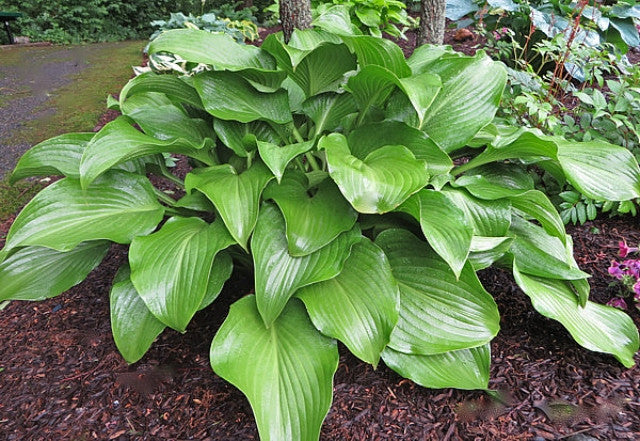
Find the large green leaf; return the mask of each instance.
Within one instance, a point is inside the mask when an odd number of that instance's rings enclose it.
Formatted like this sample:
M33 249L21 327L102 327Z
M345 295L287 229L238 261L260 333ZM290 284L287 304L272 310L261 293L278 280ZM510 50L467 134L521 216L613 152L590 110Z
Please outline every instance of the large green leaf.
M584 307L579 306L577 298L565 281L549 279L526 275L519 271L518 264L514 263L513 271L515 279L520 287L530 298L535 309L543 315L558 321L567 329L577 343L590 350L612 354L626 367L630 368L635 364L633 358L639 347L638 331L631 318L620 310L588 301Z
M359 73L349 79L348 86L363 112L368 112L370 106L381 107L395 86L404 94L418 117L418 128L422 128L426 114L428 110L442 86L440 78L428 72L409 77L400 78L389 70L377 65L368 65L361 69Z
M483 133L482 142L479 142L480 145L489 144L485 150L466 164L456 167L455 172L459 174L467 170L486 164L512 158L523 159L537 158L542 159L556 159L558 148L556 143L552 138L541 135L539 131L534 130L528 131L521 129L514 130L513 128L493 127L497 133L495 134ZM484 135L488 135L485 139Z
M476 236L493 237L502 237L506 236L511 222L511 208L510 203L506 200L501 200L487 201L475 198L466 191L462 189L453 189L447 186L442 191L454 204L464 212L467 219L472 227Z
M164 208L158 203L152 185L146 177L119 171L110 171L101 177L86 189L81 188L79 181L68 178L60 180L38 193L16 218L8 234L5 249L29 245L43 246L61 251L70 251L83 241L105 239L120 243L129 243L134 237L151 232L163 218Z
M255 46L240 44L228 35L221 33L215 33L194 29L166 30L150 43L148 51L151 54L162 52L167 52L178 55L186 60L197 63L210 64L214 69L221 70L239 71L254 68L266 70L272 70L276 67L273 58Z
M564 243L559 239L548 234L540 227L518 217L514 216L509 230L514 239L510 251L514 258L520 271L527 274L555 279L574 280L588 278L588 274L578 269L574 259L568 253Z
M470 247L470 251L468 259L475 271L487 268L504 256L509 250L514 239L510 237L493 237L473 236Z
M186 113L184 109L174 104L166 95L154 92L138 93L128 99L121 107L122 112L133 120L146 134L158 139L170 141L179 140L185 140L195 147L201 146L206 138L214 139L215 135L210 123L202 119L192 117Z
M261 441L318 441L322 423L331 405L333 376L338 366L339 357L335 340L325 337L316 330L310 321L301 302L295 298L291 300L279 318L268 329L263 323L257 309L255 296L248 296L233 304L225 321L212 341L210 355L211 365L216 374L240 389L248 398L254 413Z
M308 179L303 175L291 173L282 180L279 185L273 184L268 187L264 194L264 199L273 199L280 209L285 219L289 254L293 256L303 256L318 250L331 242L340 234L351 229L356 222L357 214L344 198L335 184L331 179L326 179L319 184L314 195L309 197Z
M335 240L319 250L305 256L297 257L291 256L288 251L285 221L282 215L275 206L267 204L262 208L251 243L255 272L255 289L258 308L265 324L269 326L277 319L289 299L298 289L308 285L330 279L338 275L350 253L352 245L360 240L360 231L355 228L338 236Z
M356 65L355 58L344 44L328 44L321 45L306 55L295 68L291 69L289 75L293 81L301 87L307 98L323 92L336 91L345 74L356 69Z
M640 46L640 36L637 29L636 24L632 18L621 19L612 17L610 20L611 27L615 29L619 32L621 40L629 47L636 47ZM623 48L622 52L625 52L627 48ZM620 44L618 47L622 49Z
M0 301L11 299L16 300L41 300L56 296L81 282L100 263L107 252L110 244L105 241L93 241L80 244L70 251L62 252L48 248L38 247L25 247L12 254L0 263Z
M196 169L187 175L185 182L185 186L188 192L195 188L205 194L214 204L232 236L246 250L248 240L256 224L259 209L260 197L268 182L274 177L266 166L260 162L255 162L250 168L240 174L229 164L206 168Z
M595 200L603 200L622 201L640 197L640 170L632 153L627 149L600 141L582 143L563 141L558 141L558 159L569 182L584 195Z
M381 109L388 98L397 85L389 78L394 76L388 70L376 65L370 65L364 67L355 75L349 78L347 85L349 91L355 100L360 111L360 119L367 115L374 109Z
M402 145L411 151L417 159L426 160L428 173L432 176L448 173L453 168L453 163L450 157L445 153L423 132L401 122L391 121L382 122L364 125L350 132L348 138L348 144L352 155L360 159L364 159L371 152L385 145Z
M492 121L497 110L506 82L506 71L501 64L493 61L482 53L473 58L473 63L469 63L467 59L450 57L441 59L430 65L430 72L441 75L444 82L440 91L426 113L423 126L426 133L446 152L451 152L463 146L476 135L481 128Z
M389 259L393 273L399 284L400 290L400 317L398 323L391 336L390 348L407 353L428 355L480 346L490 341L499 331L499 312L491 295L484 289L470 264L466 263L458 279L444 261L425 243L406 230L393 229L382 232L376 239L376 244L382 248Z
M245 123L261 119L277 123L284 124L292 121L292 116L286 91L281 89L272 93L259 92L244 79L236 73L230 72L219 72L209 71L194 76L194 86L202 98L205 109L215 117L226 120L235 120Z
M319 148L325 149L331 177L336 183L345 197L358 212L365 213L383 213L393 210L411 195L425 186L429 180L427 164L424 160L417 160L413 154L404 146L386 146L369 153L364 160L360 160L351 154L345 137L340 134L332 134L322 138L319 143Z
M314 133L317 137L325 131L332 131L343 124L343 121L346 116L356 112L357 108L356 104L351 94L343 93L341 94L329 92L314 96L310 98L302 103L302 109L307 116L315 123Z
M453 388L467 390L479 389L484 390L488 389L490 364L490 344L474 348L452 351L434 355L421 355L407 354L387 348L382 352L382 357L386 365L401 375L424 387L433 388Z
M79 165L82 154L87 144L93 137L96 133L70 133L51 138L38 144L25 152L18 162L11 176L11 183L27 177L36 176L63 175L74 178L79 178Z
M280 182L287 166L293 159L302 154L307 152L313 148L314 143L313 141L309 141L281 146L269 142L257 141L258 149L260 156L263 161L275 176L278 182Z
M564 243L566 239L566 233L563 222L554 205L542 191L526 188L518 188L513 186L513 175L506 174L499 177L495 176L489 177L482 175L464 175L455 182L455 186L465 188L473 195L480 199L493 200L505 198L509 200L512 206L521 212L539 221L547 233L557 237Z
M130 80L122 89L119 95L119 106L123 107L127 99L132 96L140 93L153 92L159 92L164 94L169 97L197 108L203 108L202 101L194 88L181 79L173 75L159 74L152 72L148 72L137 76Z
M280 143L280 137L276 131L266 122L262 121L254 121L250 123L242 123L235 121L229 121L214 119L214 129L220 140L237 155L243 157L247 157L250 151L256 148L256 141L270 142L276 144Z
M218 220L211 225L199 218L186 218L174 217L165 223L159 231L148 236L136 237L132 242L129 253L129 260L131 268L131 281L153 315L165 324L182 333L193 316L198 310L207 292L212 265L217 253L235 243L222 223Z
M228 280L231 275L233 268L233 261L229 253L224 251L218 253L214 259L209 277L209 281L206 293L198 309L201 310L212 304L221 292L225 282Z
M125 264L117 273L110 294L110 313L112 334L117 348L128 363L134 363L142 358L158 335L167 327L153 315L137 292L130 279L130 268Z
M360 68L370 65L377 65L387 69L400 78L411 76L411 71L405 60L404 54L399 46L389 40L370 36L351 36L353 37L342 36L343 40L356 54Z
M389 341L391 333L398 320L398 310L399 298L398 287L384 252L367 239L363 238L361 242L354 245L350 256L346 261L340 274L335 278L300 289L296 295L303 300L313 323L323 334L337 339L344 343L354 355L376 367L382 351Z
M440 257L446 261L458 278L468 257L473 233L473 228L462 210L455 205L445 194L434 190L424 189L414 195L397 209L409 214L419 221L423 233L428 242Z
M173 140L160 140L141 132L132 126L129 119L125 117L120 117L103 127L87 145L82 156L80 167L80 179L84 189L99 176L110 168L133 159L159 153L180 153L195 157L206 163L212 163L207 153L204 149L200 151L195 147L203 147L204 145L195 146L189 141L181 139Z
M355 35L357 31L351 20L348 7L345 5L335 5L328 8L321 14L313 20L312 24L316 27L328 32L339 35L344 35L348 36Z

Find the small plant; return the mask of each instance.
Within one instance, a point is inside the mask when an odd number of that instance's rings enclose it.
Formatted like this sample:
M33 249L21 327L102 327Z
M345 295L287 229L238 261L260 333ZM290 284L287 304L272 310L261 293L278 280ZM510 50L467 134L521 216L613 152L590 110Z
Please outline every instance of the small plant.
M364 33L376 36L381 37L383 32L395 37L406 39L405 33L407 29L415 28L417 24L416 20L409 16L406 12L406 5L402 1L394 0L333 0L333 2L320 2L315 5L314 10L315 16L325 14L333 5L341 5L345 7L349 10L352 23Z
M625 298L631 297L636 308L640 310L640 259L634 259L626 258L631 254L638 253L638 247L630 247L623 241L619 241L619 257L628 259L621 262L616 261L612 261L608 270L609 274L617 279L617 283L611 284L620 286L619 292L619 296L613 298L606 304L621 309L627 309L627 302Z
M578 343L589 349L610 354L629 368L639 345L638 331L629 316L616 309L589 301L588 275L579 269L561 218L545 194L535 189L530 172L535 163L550 166L588 197L624 201L640 196L640 168L628 150L598 140L597 150L521 127L492 124L507 79L504 67L481 52L471 58L440 47L422 46L407 60L399 47L390 41L354 32L347 8L338 8L315 20L316 29L295 31L287 45L281 33L268 36L261 48L239 44L228 36L191 29L167 31L150 43L150 54L168 52L209 69L187 76L147 73L132 79L121 91L117 105L124 114L94 135L67 134L35 146L21 158L12 179L54 173L66 176L40 192L15 219L0 255L0 299L36 300L55 296L81 281L103 259L112 241L128 246L128 260L117 273L110 293L112 333L119 351L131 364L142 358L157 336L168 326L183 333L198 310L217 307L216 300L234 267L253 275L256 293L237 299L211 342L210 359L213 371L243 391L253 408L261 440L317 440L332 399L332 379L338 365L338 340L360 359L375 366L381 362L424 387L488 390L491 341L498 331L500 318L496 304L475 273L492 265L509 269L538 312L563 324ZM162 152L187 155L194 166L183 182L165 169ZM177 201L152 186L148 170L165 177L187 192Z

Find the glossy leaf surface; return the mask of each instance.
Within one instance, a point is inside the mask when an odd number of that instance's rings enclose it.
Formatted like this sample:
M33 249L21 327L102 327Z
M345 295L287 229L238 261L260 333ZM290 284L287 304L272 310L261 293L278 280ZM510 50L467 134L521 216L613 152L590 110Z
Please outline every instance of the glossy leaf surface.
M519 286L531 299L534 308L543 315L558 321L568 330L576 342L589 350L611 354L629 369L635 364L633 357L639 346L638 331L630 317L620 310L588 301L584 307L579 306L576 296L564 281L548 279L526 275L519 271L517 264L514 264L514 276Z
M344 198L335 184L331 179L326 179L319 184L313 196L309 196L308 191L307 179L299 174L290 173L279 185L273 184L265 191L265 199L274 199L285 219L289 253L293 256L303 256L318 250L332 241L341 233L351 230L357 220L357 214Z
M215 373L240 389L247 397L252 407L262 441L280 441L284 440L317 441L322 423L329 409L332 399L332 382L339 360L336 342L318 332L310 321L300 300L292 299L277 320L270 327L266 328L257 309L255 296L247 296L233 304L225 321L212 341L210 355L211 365Z
M33 245L49 247L61 251L70 251L83 241L105 239L120 243L129 243L134 237L150 233L163 218L164 209L157 201L152 186L146 177L118 171L110 171L96 181L86 189L81 188L79 181L68 178L58 181L37 194L18 216L9 231L5 247L9 249L19 246Z
M266 325L271 325L279 316L290 297L300 288L304 286L330 279L338 275L351 251L351 247L360 240L360 231L356 228L342 234L323 248L305 256L297 257L291 256L288 251L285 221L277 207L270 205L264 205L261 211L251 243L255 272L255 289L258 309Z
M266 185L273 177L268 168L260 162L256 162L244 172L239 174L230 164L198 169L188 175L185 180L186 190L190 191L195 188L205 194L215 206L232 236L246 250L248 240L255 226L258 216L260 196Z
M473 229L464 212L449 200L445 194L433 190L423 189L414 195L397 209L409 214L419 221L423 233L427 241L440 257L446 261L458 278L460 274L468 256L473 233Z
M212 264L217 253L235 243L220 220L210 224L198 218L189 218L175 217L167 221L159 231L148 236L135 238L130 246L129 259L131 270L131 281L149 309L160 321L182 333L191 319L202 303L207 292Z
M70 251L62 252L47 248L31 246L23 248L12 254L0 263L0 301L7 300L41 300L59 295L84 280L91 270L98 266L109 249L110 243L103 241L83 242Z
M385 364L402 376L410 379L421 386L431 388L454 388L468 390L479 389L483 390L488 389L490 362L490 346L487 344L480 347L447 352L434 355L422 355L406 354L387 347L382 354Z
M389 347L405 353L429 355L484 345L496 335L499 329L499 313L491 295L485 291L470 264L466 264L458 279L444 261L423 242L406 230L395 229L382 232L376 239L376 244L382 248L389 259L394 277L398 280L400 291L400 317L398 323L391 336Z
M151 313L131 282L129 277L130 273L129 267L126 265L117 272L110 294L110 316L112 333L116 346L123 357L128 363L134 363L142 358L158 335L167 327Z
M321 139L319 146L325 150L330 174L345 197L359 213L383 213L393 210L411 195L426 185L429 180L426 161L417 160L409 150L402 146L386 146L369 153L364 160L360 160L351 154L345 137L339 134L332 134Z
M398 320L399 295L397 282L394 278L385 253L367 239L363 239L354 245L350 256L346 261L340 274L335 278L308 286L299 290L296 295L304 302L313 323L323 334L337 339L344 343L354 355L376 367L382 351L389 341L391 333Z

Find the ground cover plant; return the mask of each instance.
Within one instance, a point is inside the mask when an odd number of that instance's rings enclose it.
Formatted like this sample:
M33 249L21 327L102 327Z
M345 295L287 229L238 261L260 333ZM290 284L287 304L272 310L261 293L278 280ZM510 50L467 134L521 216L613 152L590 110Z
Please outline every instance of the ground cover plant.
M197 310L212 306L233 265L253 271L256 292L237 301L210 345L213 371L241 389L251 401L262 439L316 439L331 401L332 377L338 362L336 339L344 343L357 357L375 366L381 358L392 369L426 387L488 388L489 343L499 330L499 317L495 304L474 273L493 264L509 268L537 311L562 323L578 343L592 350L611 354L630 367L639 342L636 328L624 312L588 301L588 275L578 269L562 221L544 194L535 190L528 169L533 163L563 175L585 194L608 200L626 200L640 195L640 171L634 157L625 149L597 140L597 149L585 150L581 143L545 136L535 130L491 124L507 78L503 66L480 53L472 58L434 47L421 47L406 61L399 47L386 40L354 34L346 13L317 19L318 30L296 31L287 45L280 34L269 36L261 48L239 45L227 36L188 29L169 31L151 42L150 53L170 52L212 69L183 77L145 73L124 87L117 103L124 115L94 134L67 134L37 145L22 158L12 176L14 180L34 175L61 174L67 176L39 193L14 220L0 258L1 299L35 300L55 296L82 280L102 260L110 241L129 245L129 259L116 276L111 293L112 328L116 344L127 361L137 362L167 325L182 332ZM178 153L191 157L193 169L182 182L164 170L160 153ZM154 188L146 176L147 168L185 187L188 193L177 201Z
M640 139L637 112L637 99L640 69L635 65L613 43L605 43L599 38L587 38L579 18L588 13L591 17L595 12L583 3L563 7L562 11L576 15L576 19L562 21L562 32L556 29L552 32L534 32L537 27L533 25L526 40L515 36L525 31L504 27L488 32L489 26L482 25L478 28L487 41L486 46L494 56L506 61L512 68L508 68L508 85L499 114L509 122L539 128L547 133L581 141L600 139L625 147L638 157L637 143ZM580 193L567 182L542 179L539 184L559 209L564 222L580 223L595 219L600 212L613 215L637 214L635 200L620 202L594 200ZM634 31L634 13L630 13L628 18ZM618 5L615 10L620 12L624 6ZM628 5L629 12L636 10Z

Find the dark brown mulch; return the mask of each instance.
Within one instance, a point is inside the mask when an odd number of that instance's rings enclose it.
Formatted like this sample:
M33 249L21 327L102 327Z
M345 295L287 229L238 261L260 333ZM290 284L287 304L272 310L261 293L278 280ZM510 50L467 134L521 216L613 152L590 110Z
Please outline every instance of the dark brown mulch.
M257 432L249 404L241 393L211 372L208 361L209 344L231 303L251 290L251 278L239 273L233 275L217 303L197 315L184 335L167 329L158 339L143 360L129 367L117 352L110 334L108 295L110 283L119 265L127 258L123 246L114 246L102 265L82 283L61 296L39 303L11 302L0 314L0 440L9 440L256 440ZM640 439L640 367L625 371L612 357L587 351L574 343L562 326L537 314L507 273L499 270L482 271L481 278L488 291L495 295L502 317L502 330L492 344L491 387L499 392L502 402L476 391L426 390L400 377L383 365L376 371L351 355L340 346L341 360L334 382L334 401L322 431L321 440L548 440L563 439L576 441ZM631 219L600 220L570 229L575 241L576 254L582 268L592 273L592 299L604 303L615 293L606 271L610 260L615 259L618 241L625 238L631 245L640 242L638 219ZM10 220L0 223L0 247L10 225ZM183 159L177 165L177 174L185 173L188 167ZM115 117L115 112L102 117L99 127ZM639 311L631 311L636 324L640 324ZM471 51L475 43L469 40L466 47Z
M241 393L216 376L208 366L208 347L231 302L250 291L251 279L236 273L215 305L197 315L185 335L169 330L163 333L142 361L130 367L119 356L110 335L108 296L110 282L119 264L126 259L124 248L115 245L101 267L90 274L86 281L60 296L40 303L12 302L0 314L0 440L149 440L166 439L231 440L258 439L249 404ZM334 383L334 402L323 428L322 440L489 440L568 439L569 434L583 433L601 440L640 439L640 368L625 370L610 357L587 351L577 346L560 325L535 313L526 298L503 271L491 270L480 274L487 289L495 295L502 315L502 331L492 344L493 361L491 387L501 392L504 402L500 403L479 392L424 389L400 377L382 365L377 371L347 353L344 347ZM636 220L597 221L572 230L582 267L594 274L592 298L604 302L611 295L605 268L615 256L617 241L624 237L631 243L640 242L640 234ZM575 411L566 416L560 403L576 405ZM1 225L0 238L5 236L8 222ZM600 234L589 233L592 225L600 229ZM639 323L637 311L631 313Z

